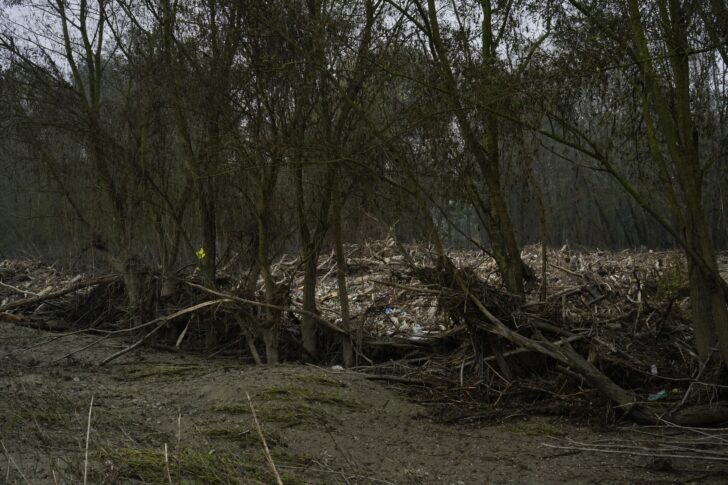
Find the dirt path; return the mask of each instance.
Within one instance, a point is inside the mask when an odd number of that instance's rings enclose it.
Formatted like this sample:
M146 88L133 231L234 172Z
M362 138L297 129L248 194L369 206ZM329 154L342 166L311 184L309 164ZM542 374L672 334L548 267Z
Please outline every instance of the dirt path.
M720 483L722 475L716 465L554 449L542 443L567 444L571 441L627 440L634 434L623 431L599 432L552 418L516 417L500 425L442 425L427 418L427 409L406 399L403 392L355 373L295 365L250 367L227 360L216 360L145 350L130 354L100 369L94 365L121 347L121 342L108 340L69 358L55 360L94 341L91 337L79 335L52 340L58 335L0 323L0 438L5 449L0 455L0 483L82 483L89 402L94 397L89 448L88 483L274 483L253 425L245 393L251 394L275 462L286 483L375 483L416 484L540 483L689 483L700 480Z

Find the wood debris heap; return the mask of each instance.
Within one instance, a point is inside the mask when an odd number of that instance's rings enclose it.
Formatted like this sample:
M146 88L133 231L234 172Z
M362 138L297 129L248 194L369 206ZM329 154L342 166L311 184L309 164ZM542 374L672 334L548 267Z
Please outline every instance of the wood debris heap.
M498 404L518 405L541 412L606 411L608 416L628 415L645 422L675 421L691 425L719 424L728 421L728 407L719 403L727 388L718 384L720 376L706 375L706 364L696 357L688 319L687 272L683 258L673 251L585 251L566 248L547 250L545 267L540 246L526 247L521 258L533 271L524 300L503 291L493 259L477 250L449 250L446 261L426 244L401 245L389 238L345 247L352 336L343 331L334 253L318 258L317 319L322 325L322 339L329 342L326 363L339 363L337 341L347 337L356 342L359 369L372 373L372 377L426 386L443 408L442 414L457 420L498 416ZM155 300L154 318L144 323L125 312L123 287L117 277L67 273L31 260L0 261L0 320L57 331L78 331L132 336L128 351L145 342L168 348L202 351L260 362L261 344L255 330L264 308L278 309L281 358L295 361L301 356L298 342L304 274L297 258L286 255L271 267L278 287L283 289L278 305L264 303L262 281L253 295L240 293L243 276L224 271L217 290L203 287L194 268L180 276L180 289L173 298ZM454 401L480 410L476 413L447 410ZM491 412L482 413L482 402L492 403Z

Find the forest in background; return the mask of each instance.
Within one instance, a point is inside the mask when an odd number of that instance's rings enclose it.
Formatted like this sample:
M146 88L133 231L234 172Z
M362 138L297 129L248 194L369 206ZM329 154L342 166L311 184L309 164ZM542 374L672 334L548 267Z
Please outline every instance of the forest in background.
M676 246L674 238L641 207L591 151L606 157L660 215L669 212L669 203L651 152L644 112L645 81L633 51L627 2L435 2L442 46L434 43L427 2L155 2L151 1L47 2L6 0L3 13L0 63L2 108L0 219L4 228L0 244L5 257L23 253L72 260L88 249L94 237L112 241L116 252L140 253L152 265L165 257L175 262L194 262L194 251L206 244L212 257L257 246L260 217L265 222L269 255L303 247L297 227L297 184L306 195L304 215L311 220L332 218L316 209L318 201L341 207L344 232L351 242L382 235L370 216L396 228L404 240L427 239L413 192L425 193L427 209L450 246L469 247L490 242L486 222L488 180L497 179L519 245L540 241L612 248ZM704 214L717 248L728 245L725 80L725 2L639 2L648 51L661 82L673 82L668 32L660 28L661 9L683 9L691 125L699 152ZM483 173L474 153L495 142L496 173ZM480 147L467 142L459 114L464 115ZM124 218L126 227L111 229L105 222ZM675 86L666 84L665 96L673 104ZM664 135L656 133L657 143L664 146Z
M219 285L219 267L233 268L240 297L253 298L262 281L261 332L269 362L278 362L280 282L273 277L272 263L284 253L298 253L304 275L300 335L303 360L317 360L321 344L316 301L319 255L334 251L342 329L343 362L351 364L354 329L349 317L344 244L395 236L398 242L431 242L441 277L482 312L471 332L486 332L568 364L621 405L632 397L612 388L578 352L541 339L540 335L525 338L491 313L472 289L478 286L449 259L448 247L478 248L494 260L510 305L521 300L538 269L523 263L521 248L534 241L595 247L676 247L684 252L697 357L728 362L728 287L718 268L716 249L728 245L725 203L728 199L727 119L728 7L725 1L490 1L382 0L344 1L148 0L5 0L0 26L0 165L1 256L29 255L108 268L122 276L131 316L139 323L157 316L149 303L180 293L179 270L193 264L199 268L197 283L213 293Z

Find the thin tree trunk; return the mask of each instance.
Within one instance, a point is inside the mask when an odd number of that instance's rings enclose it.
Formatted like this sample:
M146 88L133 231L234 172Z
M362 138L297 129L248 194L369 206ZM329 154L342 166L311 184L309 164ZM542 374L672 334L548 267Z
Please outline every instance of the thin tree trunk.
M267 211L265 198L266 196L262 191L262 186L260 191L257 210L258 228L258 251L257 256L259 269L264 282L266 304L277 304L274 300L275 296L275 284L270 270L267 223ZM262 310L264 317L261 323L261 331L266 349L266 359L268 364L277 364L279 361L279 311L268 308Z
M318 251L316 251L314 245L310 244L304 251L304 285L303 308L305 311L315 313L316 309L317 263L318 255ZM317 358L317 341L318 337L317 326L317 322L308 315L304 314L302 318L301 329L302 336L303 358L304 361L315 361Z
M212 185L212 180L204 175L198 187L200 227L202 232L202 248L204 251L204 256L200 261L200 266L204 282L207 287L216 289L216 276L217 238L216 223L215 194Z
M342 327L347 335L342 337L342 354L344 365L347 368L352 366L354 361L354 355L352 341L352 334L348 292L346 278L346 259L343 248L341 222L341 218L343 199L338 189L333 209L333 228L335 240L335 246L338 289L342 320Z
M435 57L451 95L449 98L466 145L478 165L487 195L488 207L483 210L483 220L490 238L494 256L505 285L508 291L516 295L522 296L524 292L523 281L524 270L512 223L502 190L499 169L500 157L498 141L499 137L499 123L495 115L487 112L484 116L486 128L485 140L482 144L478 135L462 104L459 87L448 58L448 53L440 33L435 0L428 0L429 23L431 27L430 36ZM481 2L483 10L483 44L482 49L484 61L483 74L486 81L494 78L495 49L492 32L490 4L488 0Z

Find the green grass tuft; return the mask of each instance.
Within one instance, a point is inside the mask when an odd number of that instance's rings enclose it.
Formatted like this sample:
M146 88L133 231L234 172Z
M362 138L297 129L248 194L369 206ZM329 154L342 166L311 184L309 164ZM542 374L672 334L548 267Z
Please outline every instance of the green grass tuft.
M149 378L153 378L169 380L175 380L178 376L191 374L200 370L199 366L154 366L150 367L125 369L121 372L114 374L114 379L121 381L135 381Z
M245 454L211 450L207 451L188 448L183 448L179 451L169 450L166 463L163 449L158 449L123 447L108 447L100 449L95 458L105 466L103 481L124 482L135 480L148 484L161 485L168 484L167 466L173 483L222 485L227 484L265 484L274 482L273 476L261 453L251 453ZM284 483L291 484L299 484L299 480L289 475L283 475Z

